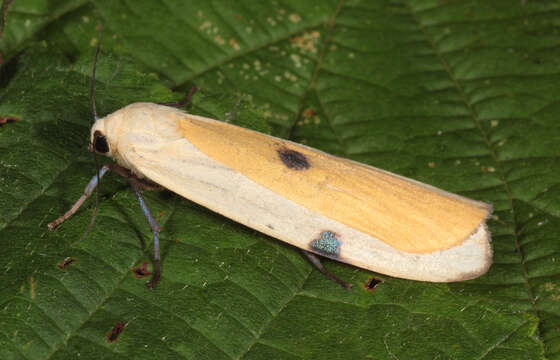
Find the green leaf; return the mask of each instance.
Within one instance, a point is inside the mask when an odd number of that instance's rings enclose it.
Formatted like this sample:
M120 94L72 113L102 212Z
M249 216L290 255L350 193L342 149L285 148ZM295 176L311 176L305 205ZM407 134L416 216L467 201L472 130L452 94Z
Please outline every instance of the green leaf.
M3 15L9 9L9 16L2 16L0 23L4 31L0 39L0 54L8 55L0 58L4 61L10 58L34 39L37 34L43 32L48 25L62 17L77 10L87 2L86 0L25 0L21 1L9 0L2 0L0 3Z
M272 2L105 0L92 2L19 0L10 6L0 47L6 60L0 80L0 117L13 119L0 127L0 233L4 251L0 260L0 359L134 358L242 359L560 359L560 203L559 48L559 2L517 1L278 1ZM92 117L88 86L95 44L99 41L96 25L103 24L103 50L99 59L95 94L98 112L104 115L135 101L169 102L181 99L193 83L200 89L188 110L286 138L493 204L494 214L489 222L495 261L488 274L466 283L438 284L402 280L326 260L327 269L355 286L348 292L322 276L294 249L168 192L145 192L146 201L163 229L161 235L163 278L155 292L131 271L153 258L152 234L125 180L110 174L102 180L98 219L86 240L74 245L87 227L95 205L93 198L57 230L49 233L45 225L67 211L96 171L87 148ZM25 28L31 10L43 8L32 29ZM371 293L364 287L373 276L384 281ZM121 334L108 336L119 321L125 324Z

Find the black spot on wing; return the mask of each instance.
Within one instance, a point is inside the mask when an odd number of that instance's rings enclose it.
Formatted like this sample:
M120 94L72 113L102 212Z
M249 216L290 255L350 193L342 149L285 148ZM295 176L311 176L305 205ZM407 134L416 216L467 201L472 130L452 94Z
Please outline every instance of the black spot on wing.
M277 150L279 156L283 163L290 169L299 171L300 170L305 170L311 167L307 158L305 155L297 151L283 147L283 148Z

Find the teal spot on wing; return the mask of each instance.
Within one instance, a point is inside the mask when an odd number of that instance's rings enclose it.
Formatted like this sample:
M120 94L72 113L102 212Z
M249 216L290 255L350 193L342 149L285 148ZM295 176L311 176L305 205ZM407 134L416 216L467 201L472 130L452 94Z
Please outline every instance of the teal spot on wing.
M335 256L339 256L340 247L342 243L338 239L336 234L330 231L323 231L318 239L315 239L310 242L310 247L314 250L325 255Z

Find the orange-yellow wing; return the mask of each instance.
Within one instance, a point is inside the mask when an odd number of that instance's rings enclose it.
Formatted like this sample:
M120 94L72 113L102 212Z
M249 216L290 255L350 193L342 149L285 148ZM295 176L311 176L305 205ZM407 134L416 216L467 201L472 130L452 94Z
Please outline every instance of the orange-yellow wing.
M253 181L294 202L307 208L381 240L397 249L412 253L428 253L453 247L462 243L485 221L490 211L489 205L458 196L412 180L375 168L330 155L311 148L225 123L186 114L179 123L180 130L185 138L206 155L244 175Z

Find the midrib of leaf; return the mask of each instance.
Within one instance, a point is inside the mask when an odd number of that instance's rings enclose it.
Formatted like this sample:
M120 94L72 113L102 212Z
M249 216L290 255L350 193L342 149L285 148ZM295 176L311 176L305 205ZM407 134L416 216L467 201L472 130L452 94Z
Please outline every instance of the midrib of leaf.
M496 165L496 170L507 194L513 219L515 247L521 259L521 264L525 281L525 285L532 308L539 322L537 329L538 335L541 331L541 318L538 309L536 305L532 287L530 284L527 267L525 263L525 257L520 246L519 237L519 225L516 221L515 210L512 193L502 165L494 149L494 147L489 140L488 135L482 126L479 116L468 99L460 82L454 75L447 61L438 48L435 42L426 32L421 22L413 8L410 5L408 1L403 1L406 7L435 54L443 66L450 79L453 83L462 101L468 109L471 115L473 122L480 133L483 140L486 145L491 156ZM491 350L499 345L500 341L486 351L479 358L480 360L490 353ZM504 337L501 342L506 341L508 337L516 330Z

